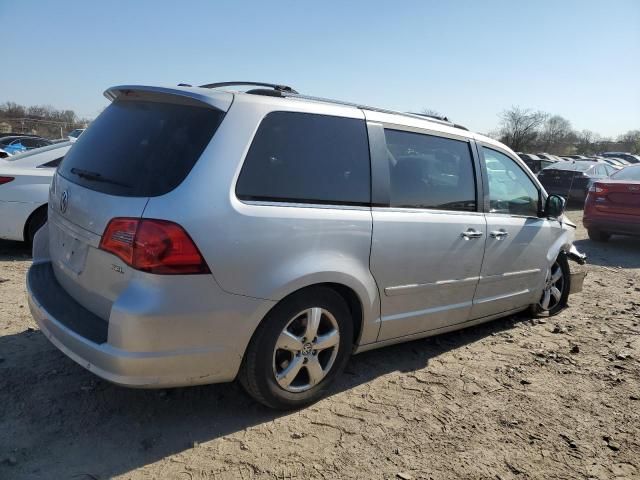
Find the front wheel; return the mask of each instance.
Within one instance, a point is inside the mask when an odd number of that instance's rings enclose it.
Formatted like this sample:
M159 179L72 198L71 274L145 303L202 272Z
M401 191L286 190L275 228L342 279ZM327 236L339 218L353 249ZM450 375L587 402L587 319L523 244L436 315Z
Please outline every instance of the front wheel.
M253 398L271 408L282 409L300 408L316 401L322 396L338 374L342 371L351 354L353 335L353 324L348 307L342 297L333 290L325 287L318 287L301 291L289 297L274 307L257 329L247 349L239 379L244 388Z
M542 294L537 304L533 305L533 310L535 314L546 314L550 316L555 315L567 305L570 288L570 270L567 257L564 253L560 253L556 260L548 271L545 282Z

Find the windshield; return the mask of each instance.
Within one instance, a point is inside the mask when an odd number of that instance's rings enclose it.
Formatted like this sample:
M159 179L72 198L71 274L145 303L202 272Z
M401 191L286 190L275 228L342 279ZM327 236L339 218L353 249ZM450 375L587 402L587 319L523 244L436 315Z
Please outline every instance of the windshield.
M629 166L631 167L626 167L618 171L611 176L612 179L619 180L631 180L640 181L640 166Z
M90 189L114 195L143 197L162 195L172 190L184 180L210 141L224 115L222 112L211 107L138 100L116 100L82 133L61 164L59 174L71 181Z

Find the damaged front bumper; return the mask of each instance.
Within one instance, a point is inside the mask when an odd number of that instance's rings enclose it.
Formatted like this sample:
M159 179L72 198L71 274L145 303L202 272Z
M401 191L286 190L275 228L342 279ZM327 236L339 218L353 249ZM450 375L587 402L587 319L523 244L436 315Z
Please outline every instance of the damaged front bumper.
M570 294L577 293L581 292L583 289L583 285L587 272L583 270L579 271L572 271L570 275ZM579 252L573 244L570 249L567 253L567 258L575 262L580 265L585 265L586 261L586 254Z

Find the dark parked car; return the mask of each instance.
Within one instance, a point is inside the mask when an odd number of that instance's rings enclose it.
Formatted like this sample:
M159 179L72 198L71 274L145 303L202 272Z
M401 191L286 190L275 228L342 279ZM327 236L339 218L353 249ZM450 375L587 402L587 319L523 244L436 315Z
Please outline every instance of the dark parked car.
M612 175L609 179L599 180L593 183L586 198L583 220L584 225L587 229L589 238L596 241L607 241L612 234L635 235L640 236L640 165L632 165L625 168Z
M640 162L640 156L625 152L605 152L600 155L606 157L611 157L623 159L633 164Z
M617 170L607 163L594 161L575 160L569 162L565 161L556 163L542 170L538 174L538 178L549 194L555 194L563 196L568 201L573 200L584 201L591 183L595 180L603 179L607 178Z
M522 153L518 153L518 155L525 163L530 169L534 174L540 171L544 168L549 166L556 162L556 160L550 160L546 158L541 158L540 156L533 154Z
M555 163L556 162L564 160L559 156L543 152L535 154L540 158L549 160Z

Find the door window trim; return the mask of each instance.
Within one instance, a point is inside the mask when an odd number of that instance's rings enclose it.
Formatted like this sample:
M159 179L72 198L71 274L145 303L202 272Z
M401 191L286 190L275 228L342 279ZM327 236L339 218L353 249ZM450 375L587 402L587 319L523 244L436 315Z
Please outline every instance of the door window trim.
M535 177L522 159L513 156L503 149L491 144L480 141L476 141L477 152L481 160L481 166L482 172L484 197L483 206L483 211L485 214L505 216L516 218L533 218L538 219L542 218L543 205L546 198ZM486 160L484 154L483 147L501 154L505 155L515 163L531 181L538 192L538 211L537 216L525 215L517 215L509 213L490 212L490 195L488 177L488 172L486 168Z
M366 123L369 140L369 146L371 166L371 191L372 207L379 207L384 210L410 213L427 212L456 215L461 214L483 214L484 185L480 159L474 138L427 129L391 123L367 120ZM474 211L454 210L445 210L433 208L392 207L390 200L390 172L387 151L388 147L386 142L385 129L418 134L459 141L467 144L472 161L472 165L474 172L473 176L475 185L475 199L476 207Z

